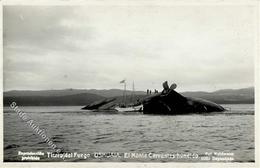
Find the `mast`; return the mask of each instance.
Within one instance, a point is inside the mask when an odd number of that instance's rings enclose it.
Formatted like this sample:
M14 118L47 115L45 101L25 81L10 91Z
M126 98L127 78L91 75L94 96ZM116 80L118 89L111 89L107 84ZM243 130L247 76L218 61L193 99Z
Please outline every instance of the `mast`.
M126 105L126 82L124 82L124 86L123 99L123 104Z
M133 95L135 95L135 89L134 80L133 83Z
M132 101L134 101L135 93L135 87L134 82L133 80L132 91Z

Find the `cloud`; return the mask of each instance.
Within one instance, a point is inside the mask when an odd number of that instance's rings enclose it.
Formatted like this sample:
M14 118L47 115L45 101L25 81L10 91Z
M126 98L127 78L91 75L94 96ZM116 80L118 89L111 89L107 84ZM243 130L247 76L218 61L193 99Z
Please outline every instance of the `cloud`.
M113 88L120 87L117 82L126 77L130 83L135 79L137 89L144 90L151 87L160 89L162 81L167 80L178 83L182 90L209 90L230 87L245 87L253 85L254 45L255 26L254 13L255 9L249 6L148 6L55 6L4 6L4 20L3 24L4 36L4 76L5 90L13 89L88 88Z

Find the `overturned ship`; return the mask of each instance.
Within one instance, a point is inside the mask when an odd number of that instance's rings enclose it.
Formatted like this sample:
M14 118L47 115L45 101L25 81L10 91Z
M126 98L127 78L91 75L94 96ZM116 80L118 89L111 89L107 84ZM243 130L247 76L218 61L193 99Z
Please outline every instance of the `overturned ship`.
M174 115L178 114L199 113L219 112L226 111L223 107L213 102L207 100L195 98L185 97L174 90L177 86L176 84L172 84L170 88L169 87L167 82L166 80L163 84L163 86L164 90L160 93L151 96L146 98L142 101L143 107L143 113L146 114L159 114Z
M159 93L148 96L143 96L141 100L137 99L136 103L132 102L131 103L133 107L139 107L140 105L144 106L139 110L145 114L157 114L174 115L181 114L198 113L221 112L226 110L223 107L213 102L207 100L196 98L186 97L182 95L175 91L175 89L177 86L176 84L172 84L170 88L166 80L163 84L163 91ZM84 110L92 110L93 112L106 111L119 111L115 108L118 106L118 100L115 98L108 98L103 100L92 103L82 108ZM124 111L127 112L133 112L131 111Z

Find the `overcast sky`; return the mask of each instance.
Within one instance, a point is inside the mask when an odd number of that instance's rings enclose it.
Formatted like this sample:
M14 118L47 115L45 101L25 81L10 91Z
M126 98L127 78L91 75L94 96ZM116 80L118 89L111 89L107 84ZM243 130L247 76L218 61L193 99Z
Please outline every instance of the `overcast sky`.
M161 83L167 79L170 83L174 82L178 85L177 90L182 91L194 90L210 91L227 88L238 88L254 86L254 45L255 31L254 8L249 6L195 6L112 6L86 6L82 7L72 6L63 7L15 6L4 6L4 90L23 89L33 90L44 89L62 89L69 88L100 89L123 88L120 80L127 79L127 89L131 89L132 81L135 81L135 90L157 89L162 90Z

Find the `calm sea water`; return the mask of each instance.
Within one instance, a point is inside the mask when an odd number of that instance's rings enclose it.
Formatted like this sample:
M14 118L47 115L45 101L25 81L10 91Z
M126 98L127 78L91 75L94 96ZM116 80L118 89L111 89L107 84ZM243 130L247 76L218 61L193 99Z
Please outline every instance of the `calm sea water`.
M169 116L153 115L144 115L139 113L93 112L80 110L80 106L41 107L37 106L23 107L18 107L30 118L38 125L40 129L44 129L48 137L65 153L75 153L90 154L89 159L77 157L63 159L47 157L46 152L53 150L44 141L40 136L35 133L10 107L4 107L4 161L21 161L21 157L17 151L28 152L36 152L41 151L45 153L44 157L41 157L41 161L122 161L130 162L135 161L149 161L162 162L166 161L175 162L202 162L201 157L205 156L206 152L214 152L233 153L234 162L255 162L254 154L255 150L254 145L254 105L250 104L237 104L233 105L222 105L232 110L218 113ZM165 154L180 154L179 156L191 155L197 157L181 158L176 159L168 158L147 158L143 157L146 153ZM133 155L130 157L107 157L109 152L120 153L116 156L122 156L126 153ZM104 152L106 155L98 154L105 157L96 157L99 152Z

